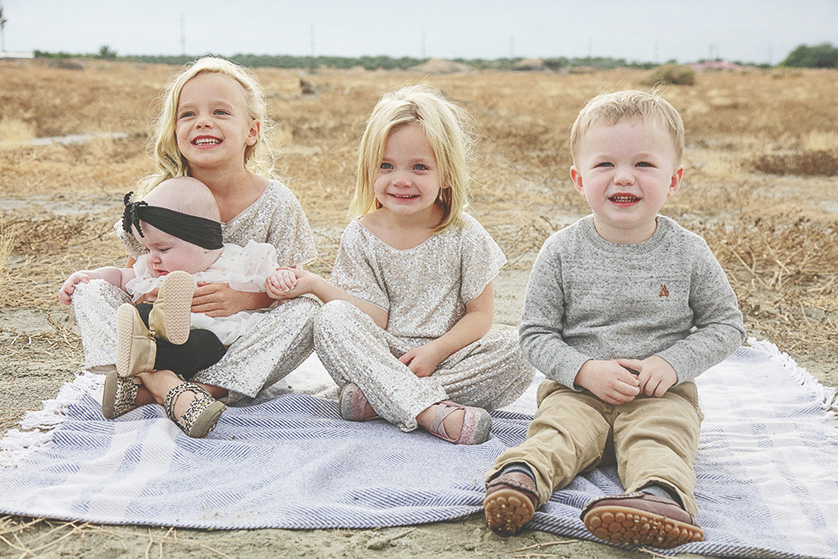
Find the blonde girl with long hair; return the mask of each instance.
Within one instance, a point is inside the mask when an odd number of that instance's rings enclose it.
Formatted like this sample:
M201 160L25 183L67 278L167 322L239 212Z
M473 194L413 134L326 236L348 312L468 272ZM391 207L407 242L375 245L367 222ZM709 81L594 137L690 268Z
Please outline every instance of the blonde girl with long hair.
M149 148L157 170L140 182L138 190L141 197L172 177L189 176L202 181L211 191L220 210L223 242L245 246L249 240L276 246L279 266L298 267L317 256L312 233L300 204L290 190L272 176L273 153L269 146L268 119L264 94L254 75L243 67L218 57L204 57L187 66L170 81L163 95L161 112L156 120ZM319 304L309 298L288 300L267 313L260 327L235 340L219 363L197 373L192 380L207 393L178 389L183 382L172 371L160 370L144 376L141 386L123 379L111 384L114 393L107 398L116 402L112 416L117 417L141 405L156 402L172 407L171 414L189 424L192 402L209 398L253 397L292 371L313 351L312 328ZM86 367L107 372L114 368L116 309L126 301L124 293L101 281L92 281L77 288L72 301L82 336ZM240 311L270 307L277 302L263 293L237 291L223 283L199 284L193 295L191 312L216 317L230 316ZM129 254L129 266L143 252L143 246L117 223L117 231Z
M433 87L410 86L385 95L374 108L360 143L357 183L350 210L355 217L343 233L330 282L304 271L298 271L296 287L278 283L266 287L276 297L313 293L325 303L315 323L315 345L318 356L341 389L340 414L346 420L364 421L381 417L408 432L418 427L455 444L480 444L490 436L491 417L486 410L506 405L519 397L532 380L533 369L521 356L515 331L488 334L495 314L492 281L506 261L499 247L477 221L465 212L469 179L466 164L469 141L467 114Z

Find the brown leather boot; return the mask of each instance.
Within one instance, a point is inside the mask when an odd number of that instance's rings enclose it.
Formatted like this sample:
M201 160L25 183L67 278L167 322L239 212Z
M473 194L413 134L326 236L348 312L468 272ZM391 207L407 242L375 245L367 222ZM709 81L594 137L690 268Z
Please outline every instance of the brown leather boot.
M601 539L617 544L646 545L667 549L686 543L703 541L704 537L703 532L692 516L681 508L675 501L640 492L608 496L592 500L586 505L581 514L581 518L589 532Z

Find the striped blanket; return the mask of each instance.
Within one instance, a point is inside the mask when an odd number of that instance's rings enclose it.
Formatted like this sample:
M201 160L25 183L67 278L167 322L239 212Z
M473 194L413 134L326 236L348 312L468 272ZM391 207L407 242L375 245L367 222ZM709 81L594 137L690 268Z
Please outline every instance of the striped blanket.
M10 431L0 443L0 513L111 523L226 529L259 528L363 528L416 524L461 518L481 511L484 472L502 450L523 440L534 406L534 387L509 409L494 412L493 436L486 444L470 447L453 446L423 432L404 433L381 420L361 424L339 420L332 387L316 359L310 360L274 395L227 411L208 439L192 440L182 434L156 405L145 406L111 422L100 415L101 377L87 372L62 388L56 399L45 403L44 410L27 414L20 431ZM736 557L838 557L838 434L834 410L835 389L826 388L769 343L751 341L753 347L743 349L699 378L699 391L705 418L696 466L699 519L707 541L682 546L663 554L689 553ZM537 512L529 528L595 541L579 520L580 510L589 499L622 491L614 467L604 467L578 478Z

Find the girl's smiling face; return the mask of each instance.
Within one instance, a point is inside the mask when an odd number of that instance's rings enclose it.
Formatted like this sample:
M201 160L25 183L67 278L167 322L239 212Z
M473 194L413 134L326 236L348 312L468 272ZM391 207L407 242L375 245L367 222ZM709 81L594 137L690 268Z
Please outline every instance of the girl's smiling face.
M581 140L575 158L576 164L571 169L571 177L577 190L584 196L592 210L597 231L606 240L617 243L637 243L650 238L656 228L656 217L666 198L675 194L680 186L683 170L678 164L673 140L664 127L652 122L624 119L613 125L592 126Z
M205 73L190 79L181 89L176 115L175 133L179 150L188 161L190 168L209 168L232 164L243 165L245 147L254 145L258 138L260 123L250 117L245 100L243 87L231 77L217 73Z
M435 204L442 185L434 152L422 128L416 124L407 124L391 131L385 142L382 160L374 185L375 198L386 210L400 216L408 217L427 218L429 224L436 225L434 221L437 211Z

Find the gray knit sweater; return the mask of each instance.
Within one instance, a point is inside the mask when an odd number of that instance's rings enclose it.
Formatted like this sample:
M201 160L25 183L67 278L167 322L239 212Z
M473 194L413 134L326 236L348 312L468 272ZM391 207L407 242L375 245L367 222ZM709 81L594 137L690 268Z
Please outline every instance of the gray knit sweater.
M576 390L574 380L582 364L589 359L644 358L657 354L671 364L678 375L678 383L693 381L698 375L727 357L740 346L745 337L742 316L734 293L723 270L704 240L663 216L657 216L657 229L650 239L638 244L614 244L600 237L594 228L593 215L549 236L538 255L529 279L520 331L521 348L528 360L549 378Z

